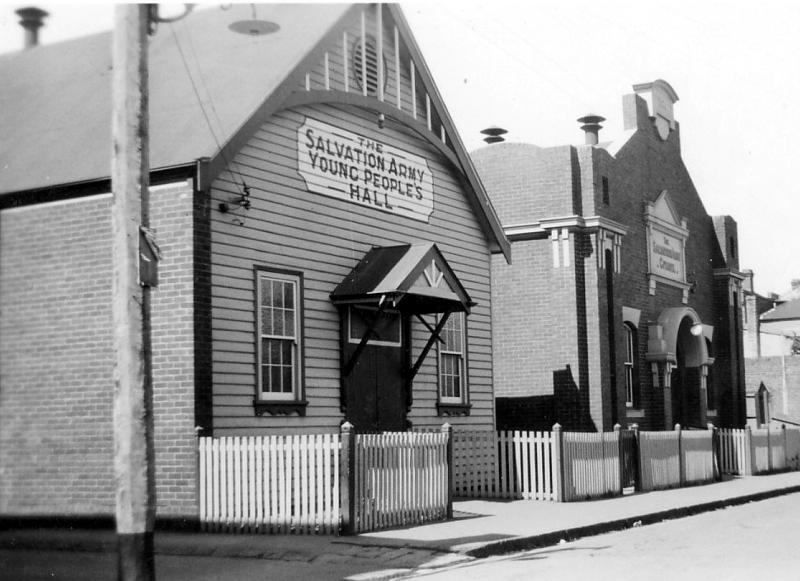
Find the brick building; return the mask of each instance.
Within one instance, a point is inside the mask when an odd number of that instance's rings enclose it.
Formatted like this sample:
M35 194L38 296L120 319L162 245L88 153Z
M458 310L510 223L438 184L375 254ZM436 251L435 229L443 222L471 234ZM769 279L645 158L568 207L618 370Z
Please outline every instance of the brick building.
M624 131L619 139L598 144L600 116L583 117L586 145L542 148L530 144L496 143L472 153L474 162L496 208L514 251L513 265L492 261L497 428L549 429L556 421L569 429L610 430L616 423L658 430L680 423L684 426L741 426L744 422L744 373L741 339L741 275L738 262L736 222L729 216L708 216L681 157L679 127L672 110L678 96L668 83L659 80L633 87L635 92L623 97Z
M748 423L754 426L772 422L800 425L800 280L793 279L789 290L781 294L771 293L766 297L754 292L753 271L745 271L746 277L744 288L745 307L743 331L748 405L747 410Z
M151 223L163 256L152 300L154 423L158 517L192 520L197 517L197 435L252 435L336 432L345 419L361 430L437 428L443 423L493 429L490 264L493 253L508 258L510 247L403 16L397 5L258 5L257 16L278 26L246 26L256 8L246 5L198 10L175 24L160 24L149 45ZM107 516L113 514L113 368L111 294L111 35L107 33L1 56L0 173L0 515Z

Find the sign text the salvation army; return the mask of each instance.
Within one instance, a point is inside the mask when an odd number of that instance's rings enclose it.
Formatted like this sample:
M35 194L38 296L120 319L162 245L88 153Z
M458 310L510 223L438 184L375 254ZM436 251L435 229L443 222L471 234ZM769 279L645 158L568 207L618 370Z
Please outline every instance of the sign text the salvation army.
M298 130L298 170L311 191L357 204L427 222L433 210L433 180L427 161L422 157L308 117Z

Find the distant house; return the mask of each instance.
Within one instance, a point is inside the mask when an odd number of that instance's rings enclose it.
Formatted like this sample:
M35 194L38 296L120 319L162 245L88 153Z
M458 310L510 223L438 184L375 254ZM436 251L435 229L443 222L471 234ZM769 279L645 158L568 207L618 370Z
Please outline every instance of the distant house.
M444 423L490 430L495 426L492 382L490 265L493 254L509 260L510 246L398 5L259 4L257 16L280 26L266 36L241 35L228 26L253 17L248 4L198 10L176 24L162 24L150 40L150 113L151 219L163 257L152 305L156 488L160 517L197 517L197 435L252 435L335 432L346 419L360 431L437 428ZM114 356L112 350L110 219L110 33L0 56L0 136L0 458L0 515L109 515L114 507L112 412Z
M624 132L620 138L604 143L597 137L603 117L591 115L580 119L586 134L586 145L543 148L523 143L495 143L471 154L515 251L513 265L493 260L494 341L498 427L509 429L548 429L557 422L571 430L610 430L616 424L659 430L678 424L692 427L745 425L745 390L741 335L742 274L739 270L737 224L730 216L708 216L681 156L679 125L672 110L678 96L667 82L659 80L639 85L623 99Z
M752 412L748 411L748 417L751 424L774 422L800 426L800 279L791 280L791 290L779 295L773 293L766 297L753 292L753 272L748 270L745 297L745 323L743 333L746 359L747 391L753 397Z

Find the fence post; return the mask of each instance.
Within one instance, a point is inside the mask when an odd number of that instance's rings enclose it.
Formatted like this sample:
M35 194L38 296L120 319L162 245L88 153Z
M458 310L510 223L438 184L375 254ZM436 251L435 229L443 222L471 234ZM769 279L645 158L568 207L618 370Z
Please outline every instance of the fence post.
M719 433L716 427L713 423L709 422L707 424L707 428L712 434L712 456L713 476L715 481L722 481L721 448L719 438Z
M346 421L341 427L340 472L340 497L341 525L340 529L342 534L347 535L355 534L355 509L356 505L355 494L355 435L353 431L353 425Z
M786 427L784 423L781 426L783 445L784 443L784 469L788 470L789 468L788 445Z
M622 442L621 431L621 425L617 422L613 427L613 428L617 441L618 468L619 478L619 494L622 495L623 493L623 481L624 477L623 458Z
M640 440L639 427L638 423L630 424L630 428L633 432L634 436L634 451L633 458L635 462L635 479L634 488L635 492L641 492L642 470L642 465L640 447Z
M453 518L453 502L454 480L453 449L453 431L452 427L448 422L441 426L441 432L445 434L447 439L446 446L447 480L446 478L447 492L446 518L449 520Z
M564 484L565 486L563 454L563 433L561 424L556 423L552 429L554 448L553 452L554 464L554 475L556 479L554 487L555 491L555 502L565 502Z
M752 443L752 437L751 428L748 424L745 428L745 458L746 464L744 472L746 476L751 476L754 474L755 462L754 454L755 454Z
M771 433L770 424L768 423L766 428L767 432L767 456L768 472L772 472L773 466L772 458L771 441Z
M675 426L675 430L677 433L678 451L679 473L679 486L682 487L684 486L685 478L685 465L683 456L682 443L682 429L680 424L676 422Z

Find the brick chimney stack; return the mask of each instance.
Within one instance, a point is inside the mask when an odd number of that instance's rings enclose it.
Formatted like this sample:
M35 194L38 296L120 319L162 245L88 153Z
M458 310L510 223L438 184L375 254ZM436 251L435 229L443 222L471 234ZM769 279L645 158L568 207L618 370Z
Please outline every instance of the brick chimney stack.
M25 31L24 49L29 49L38 45L39 41L38 36L39 30L44 24L44 18L48 16L47 12L36 7L27 7L16 10L16 14L21 17L20 24Z

